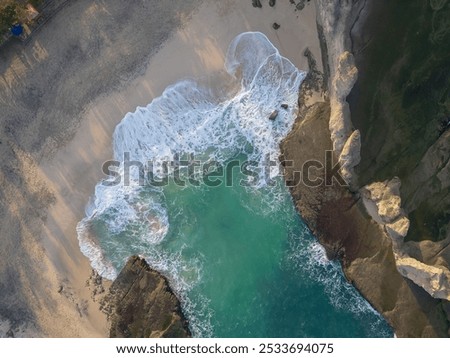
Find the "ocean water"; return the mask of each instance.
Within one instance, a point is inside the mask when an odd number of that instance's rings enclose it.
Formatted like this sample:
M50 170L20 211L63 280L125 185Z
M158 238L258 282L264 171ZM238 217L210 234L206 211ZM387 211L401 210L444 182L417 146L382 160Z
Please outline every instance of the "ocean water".
M293 124L297 108L297 92L305 74L280 54L262 33L244 33L234 39L228 50L223 73L213 74L207 79L185 80L167 88L161 97L155 99L147 106L126 115L114 132L114 153L121 182L114 186L110 177L97 184L94 197L87 206L86 216L77 226L80 247L95 269L106 278L113 279L131 254L138 254L146 258L150 265L167 276L180 299L194 336L240 337L390 337L392 332L386 323L344 278L338 263L328 261L323 250L297 214L280 174L278 159L280 141L287 135ZM275 108L280 112L274 122L267 119ZM215 85L209 86L213 76Z

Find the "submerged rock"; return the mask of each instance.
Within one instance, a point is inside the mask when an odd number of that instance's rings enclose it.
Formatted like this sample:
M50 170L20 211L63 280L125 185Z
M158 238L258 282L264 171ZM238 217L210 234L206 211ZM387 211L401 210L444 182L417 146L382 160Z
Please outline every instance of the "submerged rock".
M286 110L287 110L289 106L288 105L288 104L283 103L282 105L281 103L281 108L285 109Z
M107 299L110 310L109 320L111 320L110 337L115 338L183 338L191 336L187 321L182 313L179 300L171 289L166 278L159 273L149 267L145 260L137 256L132 256L112 285Z

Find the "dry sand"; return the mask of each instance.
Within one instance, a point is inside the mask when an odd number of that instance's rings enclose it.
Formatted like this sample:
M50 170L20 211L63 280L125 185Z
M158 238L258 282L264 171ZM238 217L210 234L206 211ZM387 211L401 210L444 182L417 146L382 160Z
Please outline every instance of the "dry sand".
M10 291L0 294L0 319L10 321L0 326L0 336L12 323L16 335L73 336L107 336L106 318L99 310L98 303L92 300L92 287L85 287L91 270L88 260L80 253L75 229L77 222L83 218L85 206L102 176L101 164L112 157L111 137L114 129L127 112L148 104L170 84L187 77L198 77L223 68L223 61L228 45L235 36L246 31L260 31L267 35L274 45L300 69L307 69L307 62L302 53L307 46L311 49L319 63L321 58L315 20L315 6L312 0L300 13L287 1L279 1L273 9L264 1L262 9L253 8L250 0L196 1L174 1L165 6L155 1L149 1L156 9L132 3L123 8L120 1L79 1L66 7L39 32L25 49L13 45L0 58L8 62L0 64L0 100L5 110L0 115L2 127L0 135L3 164L1 170L1 251L6 260L0 264L1 288ZM152 50L164 42L163 46L151 57ZM274 21L282 25L277 31L272 28ZM67 36L74 47L67 46Z

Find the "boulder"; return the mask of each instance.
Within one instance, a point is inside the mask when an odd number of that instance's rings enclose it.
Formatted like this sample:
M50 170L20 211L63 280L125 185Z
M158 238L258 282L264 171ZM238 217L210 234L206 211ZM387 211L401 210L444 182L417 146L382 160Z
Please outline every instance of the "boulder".
M339 160L341 167L341 173L345 181L349 184L351 183L352 177L354 177L354 167L360 163L361 158L360 154L361 150L361 136L359 130L355 130L350 136L347 140L342 150Z
M270 120L275 120L277 117L279 112L277 111L279 110L275 110L270 114L269 119Z
M252 0L252 4L254 8L255 7L262 8L262 4L261 4L260 0Z
M403 276L408 278L421 287L433 297L448 300L450 300L450 274L449 270L443 267L433 266L427 265L413 258L408 257L406 258L401 258L397 259L397 267L399 271Z
M390 237L394 240L403 240L406 236L408 232L410 223L407 217L403 216L396 221L385 226L388 233Z
M330 95L331 113L329 127L333 143L333 147L337 154L340 155L346 142L351 134L351 128L352 124L350 118L350 113L348 104L346 98L353 87L357 79L358 73L357 69L355 65L353 56L350 52L346 51L339 56L335 74L331 82Z

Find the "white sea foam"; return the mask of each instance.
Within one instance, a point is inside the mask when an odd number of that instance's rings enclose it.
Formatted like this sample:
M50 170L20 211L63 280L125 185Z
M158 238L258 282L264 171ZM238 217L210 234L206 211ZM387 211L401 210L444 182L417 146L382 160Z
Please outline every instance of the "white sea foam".
M352 312L356 314L370 312L377 313L368 302L360 296L351 284L346 281L341 268L339 262L335 261L331 261L327 258L325 250L317 241L312 240L305 242L297 243L301 246L291 248L291 262L302 268L317 282L321 283L328 295L331 304L338 309Z
M175 154L195 154L203 158L223 162L242 153L261 167L269 154L276 161L279 155L279 143L289 132L293 124L297 108L298 89L305 74L297 70L290 61L282 57L266 36L260 33L244 33L235 38L228 50L225 62L224 90L216 90L206 87L201 80L185 80L168 87L161 96L155 99L147 107L140 107L133 113L128 113L116 128L113 139L115 160L122 161L124 153L129 153L131 160L160 162L164 160L174 160ZM160 247L169 230L169 221L164 194L160 188L139 187L136 175L131 180L131 185L106 186L99 182L95 189L95 196L86 207L86 217L78 224L77 229L81 250L90 260L92 265L104 278L115 279L117 271L130 255L139 254L146 258L151 266L165 275L180 298L194 336L210 336L214 333L211 321L212 312L209 307L208 299L197 292L195 300L190 299L189 292L197 288L202 280L202 257L184 257L182 247L171 253ZM331 262L327 259L323 248L316 241L306 241L302 239L291 248L290 263L322 284L332 304L338 309L347 310L357 314L374 311L366 301L358 295L350 284L346 283L338 263ZM264 215L268 214L267 208L288 210L276 204L285 202L285 195L279 187L273 188L267 187L265 181L261 181L255 193L255 203L241 203L251 210L256 210ZM267 120L274 109L280 110L276 121ZM279 176L278 167L273 167L271 177ZM165 173L154 168L154 173L161 176ZM280 109L282 103L288 104L288 110ZM174 215L171 220L182 220Z
M338 310L352 313L356 316L365 317L370 317L377 316L381 319L371 321L370 330L373 336L379 336L380 332L384 334L386 330L383 320L380 315L355 289L350 283L346 281L339 262L328 260L324 247L311 237L309 231L305 229L300 239L291 241L290 253L288 260L288 264L293 266L304 275L307 274L312 280L321 284L328 297L331 304Z
M277 161L280 142L290 131L296 115L299 86L306 75L280 54L263 33L250 32L237 36L230 45L225 62L226 79L222 90L211 89L204 85L201 80L184 80L168 87L159 98L155 98L147 107L140 107L133 113L128 113L115 129L113 141L115 159L121 162L125 153L129 153L130 159L144 163L151 161L158 163L164 160L174 160L175 154L193 154L222 163L242 153L261 167L268 156ZM105 278L114 279L119 268L131 254L141 254L148 260L151 266L165 274L180 297L195 336L207 336L212 334L207 299L201 297L193 303L186 294L201 280L201 259L191 259L187 261L181 256L182 248L177 255L164 252L158 245L165 237L169 229L169 221L162 190L155 188L141 188L135 172L130 185L106 186L99 182L95 189L95 197L90 202L86 211L86 217L78 224L77 229L81 250L90 260L93 267ZM276 109L280 111L276 121L271 121L267 118ZM279 176L278 167L273 167L270 173L272 177ZM162 171L154 168L153 172L160 176L165 175ZM281 109L281 104L287 104L287 109ZM123 162L119 171L124 172ZM260 188L266 183L261 181Z
M178 253L174 254L167 253L160 250L153 250L153 252L146 255L145 258L149 265L168 278L170 282L171 287L176 293L182 304L184 313L187 317L189 321L190 330L195 337L211 337L213 334L213 328L211 322L211 317L213 313L209 307L209 302L207 298L202 295L197 295L194 302L187 293L201 282L202 276L202 258L200 257L185 259L182 254L183 246Z

